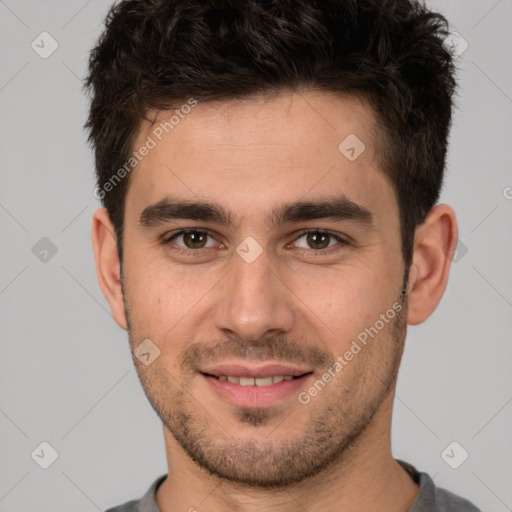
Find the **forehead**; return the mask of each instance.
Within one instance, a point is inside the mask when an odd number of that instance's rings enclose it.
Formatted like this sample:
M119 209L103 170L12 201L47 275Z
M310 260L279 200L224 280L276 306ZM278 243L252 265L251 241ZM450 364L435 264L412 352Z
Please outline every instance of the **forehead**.
M177 111L152 111L147 117L155 122L142 122L133 150L137 150L151 138L153 147L137 165L131 175L128 193L130 200L139 210L162 199L168 194L189 199L207 199L230 204L233 208L247 212L253 207L255 212L273 202L293 200L338 192L359 203L396 210L392 188L379 167L377 147L379 136L375 114L367 102L360 97L335 95L317 91L301 91L229 101L199 104L191 108L175 107Z
M158 140L172 134L175 142L187 142L179 151L195 148L207 150L206 143L212 144L210 150L220 149L215 144L225 146L221 149L232 149L242 146L246 149L257 149L257 145L271 147L280 144L289 146L301 143L306 143L305 149L313 146L323 151L329 147L336 149L344 136L355 134L366 143L366 160L373 158L378 135L378 124L374 110L363 97L354 95L341 95L313 90L298 92L287 91L271 95L262 95L246 98L202 103L194 107L188 107L193 98L176 101L174 110L162 111L150 111L147 117L153 120L152 124L144 120L140 125L137 143L142 143L147 136L155 133Z

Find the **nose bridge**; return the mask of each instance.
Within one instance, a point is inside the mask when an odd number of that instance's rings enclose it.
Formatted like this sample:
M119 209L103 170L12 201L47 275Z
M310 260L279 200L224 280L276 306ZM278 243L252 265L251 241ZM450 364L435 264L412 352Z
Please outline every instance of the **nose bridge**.
M257 341L269 331L287 331L291 329L293 322L293 314L290 302L290 295L286 291L286 286L274 275L277 271L268 252L257 246L250 240L246 243L242 242L232 260L233 270L228 274L222 290L216 314L217 329L233 331L248 341Z

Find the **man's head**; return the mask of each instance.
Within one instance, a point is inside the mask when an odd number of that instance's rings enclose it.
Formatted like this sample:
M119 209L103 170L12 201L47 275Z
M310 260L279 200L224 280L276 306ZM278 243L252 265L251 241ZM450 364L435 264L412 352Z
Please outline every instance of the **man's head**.
M133 358L146 395L165 426L168 451L187 454L202 467L232 481L271 487L300 481L333 464L359 439L385 439L407 324L420 323L432 313L444 292L457 231L452 209L436 203L442 181L453 90L452 62L442 46L443 19L406 1L270 2L212 2L127 1L110 11L107 30L91 58L90 84L94 93L89 121L104 209L94 214L93 235L99 280L117 323L129 330L131 349L142 345L152 364ZM128 172L124 166L134 151L140 157Z

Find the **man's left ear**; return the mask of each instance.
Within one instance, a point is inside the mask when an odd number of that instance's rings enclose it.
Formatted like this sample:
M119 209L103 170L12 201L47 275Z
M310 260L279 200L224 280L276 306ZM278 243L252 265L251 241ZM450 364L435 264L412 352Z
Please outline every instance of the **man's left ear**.
M413 254L408 287L409 295L407 321L408 325L415 325L423 322L432 314L440 301L447 285L451 262L457 246L458 228L454 210L447 204L438 204L431 209L423 224L416 229Z

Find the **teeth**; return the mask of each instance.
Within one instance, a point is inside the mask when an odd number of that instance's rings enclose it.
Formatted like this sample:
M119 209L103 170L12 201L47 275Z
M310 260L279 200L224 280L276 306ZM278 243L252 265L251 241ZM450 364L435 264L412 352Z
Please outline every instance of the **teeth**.
M258 378L250 378L246 377L230 376L221 375L216 377L222 381L226 381L231 383L238 384L244 386L266 386L270 385L274 383L279 383L285 380L291 380L296 377L290 375L286 376L273 376Z
M270 377L260 378L256 378L254 379L256 387L257 386L267 386L273 383L273 379L270 375Z

